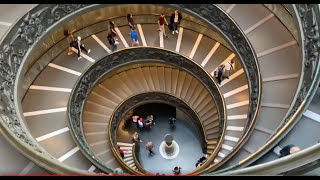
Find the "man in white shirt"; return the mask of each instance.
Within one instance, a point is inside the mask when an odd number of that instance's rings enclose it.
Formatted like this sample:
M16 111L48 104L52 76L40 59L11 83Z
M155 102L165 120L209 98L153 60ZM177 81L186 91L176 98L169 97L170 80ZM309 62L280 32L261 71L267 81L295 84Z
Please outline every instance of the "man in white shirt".
M230 71L234 69L234 60L230 60L232 61L229 61L223 65L225 65L225 72L224 77L228 79L229 79L230 73Z

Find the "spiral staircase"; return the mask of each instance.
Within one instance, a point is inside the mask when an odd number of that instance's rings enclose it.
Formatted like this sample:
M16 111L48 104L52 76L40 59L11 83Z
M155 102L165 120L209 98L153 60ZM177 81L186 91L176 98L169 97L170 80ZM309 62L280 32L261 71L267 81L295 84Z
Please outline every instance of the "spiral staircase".
M172 35L167 29L168 38L164 38L163 34L157 30L157 16L164 11L169 15L175 7L150 5L140 9L133 5L117 5L113 7L101 5L71 5L51 5L47 7L43 5L0 5L1 11L7 13L0 20L2 42L1 61L9 64L9 68L15 67L13 63L21 64L20 70L12 70L13 74L4 69L8 66L1 65L1 122L1 130L0 167L0 174L36 174L59 173L63 174L114 173L114 169L121 168L125 173L140 174L147 174L135 156L135 148L130 141L112 143L114 111L118 108L129 98L140 93L155 92L169 94L185 102L198 116L206 142L203 150L211 157L204 165L194 170L194 174L209 175L268 175L279 174L318 175L319 139L318 128L320 120L319 101L319 46L318 19L319 5L312 5L230 4L219 4L214 6L222 11L214 15L230 18L229 22L235 24L230 34L238 28L248 43L248 47L237 42L231 42L231 37L224 37L222 25L211 26L199 16L200 12L195 7L193 13L185 14L179 28L179 34ZM138 51L143 48L186 59L195 67L206 73L207 80L197 77L198 73L192 72L189 67L181 67L158 62L123 63L125 68L115 69L101 76L105 79L93 79L96 64L106 62L105 56L116 65L115 59L121 57L121 53ZM62 37L63 28L78 27L75 34L83 36L82 44L92 51L88 54L81 53L82 59L77 60L75 48L72 55L67 55L68 39ZM217 86L213 73L218 66L231 60L235 60L235 67L229 78ZM133 12L137 24L140 46L132 48L125 13ZM108 30L107 23L111 20L115 21L119 40L118 50L114 53L106 40ZM295 144L303 150L299 153L279 159L273 151L274 148L283 147L288 144ZM73 109L68 106L83 94L86 95L82 105L72 115ZM253 56L257 61L257 69L249 69L255 64L245 59L242 52L249 53L252 48ZM12 53L10 48L18 45L25 38L28 43L27 49ZM116 145L125 151L125 158L121 160L115 149ZM6 89L8 82L14 82L10 92L16 96L6 100L10 91ZM13 119L19 119L12 124L6 113L17 113ZM78 21L83 21L87 17L96 17L95 22L86 21L82 26ZM33 28L37 28L37 32L31 33L32 37L26 36ZM210 89L207 82L216 87L216 91ZM298 162L301 157L307 158L304 163ZM254 78L259 81L254 88ZM201 7L204 12L211 10ZM11 37L11 42L4 38Z

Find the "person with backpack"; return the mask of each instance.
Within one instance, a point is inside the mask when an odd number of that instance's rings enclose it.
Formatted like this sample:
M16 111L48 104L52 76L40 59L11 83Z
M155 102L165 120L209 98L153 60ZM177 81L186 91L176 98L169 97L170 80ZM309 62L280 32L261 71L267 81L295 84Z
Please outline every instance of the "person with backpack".
M118 35L115 29L115 26L114 21L110 21L109 24L109 29L111 34L115 41L119 40L116 38Z
M175 10L171 15L170 19L170 23L169 28L172 32L172 34L177 33L177 34L179 33L177 29L178 29L178 23L179 25L182 18L182 16L180 12L177 11L179 10Z
M214 76L217 78L219 86L220 84L221 86L222 77L223 73L224 65L220 65L214 72Z
M109 33L107 37L108 41L112 48L112 51L116 51L117 50L117 46L116 41L113 36L112 33Z

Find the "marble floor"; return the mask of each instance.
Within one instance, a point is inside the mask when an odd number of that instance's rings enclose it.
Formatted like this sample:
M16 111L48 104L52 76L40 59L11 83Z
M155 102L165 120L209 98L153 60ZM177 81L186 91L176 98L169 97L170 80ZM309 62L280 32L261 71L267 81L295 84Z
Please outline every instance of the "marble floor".
M195 164L199 158L203 155L200 142L199 137L195 132L190 122L184 119L177 119L176 123L174 127L168 124L168 120L170 116L175 112L175 108L166 105L160 104L149 104L134 110L138 114L143 113L142 117L145 118L144 115L149 114L153 114L155 123L157 123L150 129L143 129L139 131L140 137L142 141L139 146L139 152L138 156L141 164L148 172L152 173L169 174L173 174L172 169L176 166L181 166L181 174L186 174L192 172L195 168ZM159 151L159 145L164 141L164 136L169 133L172 135L179 146L179 153L177 157L173 159L166 159L162 157ZM145 146L148 140L152 141L154 145L154 149L155 155L150 156L148 150L146 150ZM131 129L129 131L134 131L137 129Z

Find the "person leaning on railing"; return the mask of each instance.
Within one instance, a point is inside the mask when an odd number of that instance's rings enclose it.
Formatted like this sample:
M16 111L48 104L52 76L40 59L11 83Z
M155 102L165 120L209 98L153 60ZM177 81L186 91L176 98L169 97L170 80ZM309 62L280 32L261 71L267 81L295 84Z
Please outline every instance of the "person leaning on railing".
M300 151L300 148L294 145L291 144L286 146L280 150L280 154L279 156L280 158L288 155L296 153Z

